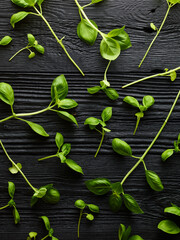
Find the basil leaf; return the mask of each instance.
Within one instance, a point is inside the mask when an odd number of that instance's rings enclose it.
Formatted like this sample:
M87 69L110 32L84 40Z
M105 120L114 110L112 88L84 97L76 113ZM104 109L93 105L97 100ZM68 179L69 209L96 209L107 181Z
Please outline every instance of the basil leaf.
M101 115L101 117L103 121L104 122L105 122L111 119L112 115L112 107L108 107L104 109Z
M173 204L171 207L168 207L164 209L165 214L166 213L169 213L175 215L180 216L180 207L177 206Z
M14 206L13 211L14 220L15 224L18 224L20 221L20 216L18 211L14 205L13 208Z
M91 125L96 126L100 123L99 120L99 119L92 117L90 117L86 119L84 123L84 125Z
M11 106L13 106L14 102L14 92L11 86L12 85L6 84L8 83L1 82L0 85L0 99L7 104Z
M38 44L39 45L35 45L35 47L36 51L42 54L44 54L45 50L44 47Z
M87 204L87 206L91 212L98 213L99 213L99 207L97 205L91 204Z
M38 198L42 198L46 195L47 189L44 187L40 188L37 192L35 192L33 196Z
M59 117L63 119L64 120L75 123L78 127L78 125L77 121L74 116L65 111L58 111L58 113Z
M59 240L59 239L53 236L52 235L52 240Z
M161 156L162 161L166 161L167 159L173 155L174 151L174 149L168 149L164 151Z
M95 4L100 2L104 0L92 0L91 3Z
M36 232L30 232L29 235L29 239L27 237L27 240L29 240L33 239L36 240L37 234Z
M177 73L174 71L170 73L170 75L171 81L175 81L177 77Z
M13 199L15 191L15 184L12 182L8 182L8 190L9 196Z
M71 149L71 144L66 143L66 144L63 145L61 150L62 150L63 155L66 156L70 153Z
M180 229L173 221L169 220L165 220L161 221L158 225L158 229L159 229L169 234L176 234L180 233Z
M9 170L11 173L12 174L17 174L18 172L18 170L15 165L11 165L13 166L9 168ZM19 163L15 164L17 165L19 169L22 169L22 165Z
M50 184L43 187L47 189L46 195L45 193L45 197L44 195L42 199L45 203L52 204L57 204L59 202L60 198L60 194L58 190L53 187L52 188L53 184Z
M38 200L38 198L33 195L31 199L31 203L30 204L32 208L37 202Z
M115 182L117 183L113 183L112 186L112 192L117 194L121 194L123 192L123 188L121 182Z
M69 166L67 167L69 167L73 170L79 173L84 174L81 167L74 161L70 159L66 159L65 163Z
M32 7L36 4L37 0L23 0L31 7Z
M97 195L103 195L107 193L111 190L111 183L108 179L104 178L97 178L95 179L86 181L85 184L88 189L88 190Z
M112 146L114 151L119 154L125 156L132 156L132 151L130 145L129 145L124 141L120 140L122 139L114 138L112 142Z
M27 34L28 41L31 46L33 46L35 41L36 41L34 36L31 34Z
M135 107L139 108L140 105L139 104L138 100L135 98L130 96L126 96L123 100L125 102Z
M9 36L7 36L3 37L0 41L0 45L5 46L9 44L12 40L13 39Z
M11 0L13 3L21 7L26 8L26 7L30 7L27 1L23 0Z
M120 225L118 233L118 236L119 240L123 240L123 236L126 230L126 229L125 225L121 224Z
M91 214L87 214L86 217L86 219L90 220L88 221L93 221L94 220L94 216Z
M129 240L129 237L131 233L131 226L128 226L128 227L125 231L123 235L123 236L122 240Z
M89 23L86 19L82 19L80 23L78 24L77 29L77 34L80 39L90 45L93 45L95 42L97 38L98 33ZM97 28L98 28L97 24L92 20L90 20L91 23Z
M114 193L110 195L109 200L109 204L111 211L116 212L118 212L120 209L122 204L122 200L121 196Z
M75 101L71 99L64 99L60 101L59 107L63 109L71 109L76 107L77 105L78 107L78 103Z
M61 100L65 98L66 98L66 97L68 93L68 84L66 79L64 75L61 75L59 76L53 80L51 87L51 97L53 101L57 100L56 98L60 99Z
M44 1L45 0L43 0L37 0L37 3L40 7L41 5Z
M76 200L75 204L75 208L76 207L82 210L83 209L86 207L86 204L83 200L79 199L80 200Z
M121 51L120 46L118 42L112 38L107 37L109 36L104 36L101 42L100 47L100 52L102 57L107 60L113 60L117 59L120 54Z
M34 58L35 56L35 52L31 52L28 57L30 59Z
M43 127L41 125L25 120L24 120L31 128L33 131L40 135L44 137L49 137L49 134L47 134Z
M50 222L48 218L49 217L44 216L39 217L42 219L45 225L46 230L48 231L52 228L50 226Z
M124 194L123 197L125 205L131 212L135 213L140 214L144 213L140 207L139 206L135 199L130 195L128 194Z
M99 86L95 86L93 87L87 89L87 90L89 94L94 94L100 91L101 89L101 87Z
M28 12L23 11L19 12L15 14L12 15L10 21L11 24L14 29L15 25L15 24L22 20L30 14L29 12Z
M129 240L143 240L143 238L142 238L138 235L134 235L130 237Z
M148 95L146 96L144 96L143 99L143 105L147 108L151 107L154 103L155 101L153 97Z
M158 175L154 172L149 170L147 170L145 171L146 177L146 179L149 185L153 190L158 191L162 191L164 188L162 184L161 180Z
M63 145L64 141L63 135L60 133L56 133L55 141L59 151L61 147Z
M115 89L111 88L105 88L107 89L103 89L103 90L107 96L108 97L112 100L115 100L119 98L119 95Z

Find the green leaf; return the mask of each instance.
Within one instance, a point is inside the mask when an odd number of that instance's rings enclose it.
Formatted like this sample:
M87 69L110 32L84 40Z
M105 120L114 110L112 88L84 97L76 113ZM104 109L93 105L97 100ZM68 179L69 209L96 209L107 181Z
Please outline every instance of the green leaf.
M99 207L97 205L91 204L87 204L87 206L91 212L98 213L99 213Z
M59 239L53 236L52 235L52 240L59 240Z
M16 206L16 204L12 198L8 203L9 208L10 207L12 207Z
M95 179L86 181L85 183L87 188L88 188L88 190L97 195L103 195L107 193L111 190L111 183L108 179L104 178L97 178Z
M75 204L75 208L76 207L82 210L83 209L86 207L86 204L83 200L79 199L80 200L76 200Z
M61 75L59 76L53 80L51 87L51 96L52 100L56 102L56 100L60 99L61 100L65 98L66 98L66 97L68 93L68 84L66 79L64 75Z
M115 182L117 183L113 183L112 186L112 192L117 194L121 194L123 192L123 188L121 182Z
M64 99L60 101L59 107L63 109L70 109L74 108L78 106L78 103L75 101L71 99Z
M33 195L31 199L31 203L30 204L32 208L37 202L38 200L38 198Z
M167 159L173 155L174 151L174 149L168 149L164 151L161 155L161 157L162 161L166 161Z
M132 236L127 240L143 240L143 238L142 238L138 235L134 235Z
M13 3L21 7L26 8L26 7L30 7L27 1L23 0L11 0Z
M130 145L129 145L124 141L120 139L116 138L114 138L112 142L112 146L114 151L119 154L125 156L132 156L132 151Z
M55 141L59 151L61 147L63 145L64 141L63 135L60 133L56 133Z
M161 221L158 225L158 229L159 229L169 234L176 234L180 233L180 229L173 221L169 220L165 220Z
M162 191L164 188L162 184L161 180L158 175L154 172L149 170L147 170L145 171L146 177L146 179L149 185L153 190L158 191Z
M175 81L177 77L177 73L174 71L170 73L170 75L171 81Z
M155 32L156 31L158 30L154 23L150 23L151 30L152 28Z
M128 194L124 194L123 197L125 205L131 212L135 213L140 214L144 213L140 207L139 206L135 199L130 195Z
M12 40L12 38L10 36L7 36L3 37L0 41L0 45L4 46L9 44Z
M99 120L99 119L92 117L90 117L86 119L84 123L84 125L91 125L96 126L100 123Z
M58 155L59 159L60 157L61 163L65 163L66 159L66 158L62 152L58 153Z
M34 58L35 56L35 52L31 52L28 57L30 59Z
M44 137L49 137L49 134L47 134L43 127L41 125L25 120L24 120L31 128L33 131L40 135Z
M176 4L180 3L180 0L168 0L168 2L172 4Z
M114 39L119 43L121 50L125 50L131 47L132 46L129 36L124 29L125 29L125 26L119 29L115 29L108 33L108 36Z
M46 230L49 231L51 229L50 224L50 222L47 216L41 216L40 218L42 219L45 225Z
M123 240L123 236L126 230L126 229L125 225L121 224L120 225L118 233L118 236L119 240Z
M123 235L123 236L122 240L129 240L129 237L131 233L131 226L128 226L128 227L125 231Z
M18 211L14 205L13 208L14 206L13 211L14 220L15 224L18 224L20 221L20 216Z
M122 200L121 196L114 193L110 195L109 200L109 204L111 211L116 212L118 212L120 209L122 204Z
M123 100L125 102L135 107L139 108L140 105L139 104L138 100L135 98L130 96L126 96Z
M94 4L98 3L104 0L92 0L91 2Z
M86 219L90 220L88 221L93 221L94 220L94 216L91 214L87 214L86 217Z
M15 165L11 165L13 166L9 168L9 170L11 173L12 174L17 174L18 172L18 170ZM22 165L19 163L15 164L17 165L19 169L22 169Z
M112 60L110 61L117 59L120 54L121 51L120 46L118 42L112 38L107 37L109 36L104 36L101 42L100 47L100 52L102 57L107 60Z
M78 127L78 125L77 121L74 116L65 111L58 111L58 113L59 117L63 119L64 120L75 123Z
M47 189L44 187L40 188L37 192L35 192L33 196L38 198L42 198L46 195Z
M15 184L12 182L8 182L8 190L9 196L13 199L15 191Z
M101 87L99 86L95 86L93 87L87 89L87 90L89 94L94 94L100 91L101 89Z
M73 170L79 173L84 174L82 168L74 161L70 159L66 159L65 162L68 166L69 167Z
M103 89L103 90L108 97L109 98L112 100L115 100L119 98L119 95L115 89L111 88L105 88L107 89Z
M103 121L104 122L105 122L111 119L112 115L112 107L108 107L104 109L101 115L101 117Z
M67 143L63 145L61 150L62 150L63 155L66 156L70 153L71 149L71 144Z
M171 205L173 206L165 208L164 211L165 213L169 213L175 215L180 216L180 207L177 206L173 204Z
M25 0L23 1L27 2L30 7L34 6L36 4L37 0Z
M12 87L10 87L12 86L6 83L2 82L0 84L0 99L7 104L11 106L13 106L14 102L14 92Z
M39 45L35 45L35 47L36 51L42 54L44 54L45 50L44 47L38 44Z
M29 237L30 239L29 240L31 240L32 239L36 240L37 234L36 232L31 232L29 233ZM28 240L28 237L27 239Z
M30 14L29 12L28 12L23 11L19 12L15 14L12 15L10 21L11 24L14 29L15 25L15 24L22 20Z
M151 107L154 103L155 101L153 97L149 95L145 96L143 98L143 105L147 108Z
M93 45L95 42L97 38L98 33L90 24L86 19L82 19L80 23L78 24L77 29L77 34L80 39L90 45ZM92 20L89 21L98 29L98 27L96 23Z
M37 0L37 3L40 7L41 5L44 1L45 0L43 0Z
M111 132L111 130L103 127L103 130L106 132Z
M27 34L28 41L31 46L33 46L35 41L36 41L34 36L31 34Z
M53 184L50 184L43 187L47 189L46 195L45 193L45 197L44 195L42 199L45 203L52 204L57 204L60 200L60 194L58 190L53 187L52 188Z

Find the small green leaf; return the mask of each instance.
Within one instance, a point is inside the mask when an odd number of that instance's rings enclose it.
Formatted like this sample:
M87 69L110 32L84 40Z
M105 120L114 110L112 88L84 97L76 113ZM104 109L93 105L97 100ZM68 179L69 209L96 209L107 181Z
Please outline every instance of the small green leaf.
M6 83L2 82L0 84L0 99L7 104L11 106L13 106L14 102L14 92L12 87L10 87L12 86Z
M91 2L94 4L98 3L104 0L92 0Z
M58 113L59 117L63 119L64 120L75 123L78 127L78 125L77 121L74 116L65 111L58 111Z
M13 39L9 36L7 36L3 37L0 41L0 45L5 46L9 44L12 40Z
M47 216L41 216L40 218L42 219L45 225L47 231L49 231L51 229L50 224L50 222Z
M84 123L84 125L91 125L96 126L100 123L99 120L99 119L92 117L90 117L86 119Z
M28 12L23 11L19 12L15 14L12 15L10 21L11 24L14 29L15 25L15 24L22 20L30 14L29 12Z
M101 42L100 47L100 52L102 57L107 60L112 60L110 61L117 59L120 54L121 51L119 43L115 40L114 39L107 36L104 36Z
M63 145L61 150L62 150L63 155L66 156L70 153L71 149L71 144L67 143Z
M161 180L158 175L154 172L149 170L147 170L145 171L146 177L146 179L149 185L153 190L158 191L162 191L164 188L162 184Z
M142 238L138 235L134 235L132 236L127 240L143 240L143 238Z
M15 165L11 165L13 166L9 168L9 170L11 173L12 174L17 174L18 172L18 170ZM22 169L22 165L19 163L15 164L17 165L19 169Z
M111 130L103 127L103 130L106 132L111 132Z
M173 204L171 205L173 206L165 208L164 211L165 213L169 213L175 215L180 216L180 207L177 206Z
M33 195L31 199L31 203L30 204L32 208L37 202L38 200L38 198Z
M35 47L36 51L42 54L44 54L45 50L44 47L38 44L39 45L35 45Z
M75 101L71 99L64 99L60 101L59 107L63 109L70 109L74 108L78 106L78 103Z
M103 89L103 90L109 99L110 98L112 100L117 100L119 97L119 95L115 89L111 88L105 88L107 89Z
M36 4L37 0L23 0L28 3L29 7L32 7Z
M58 155L59 159L60 157L61 163L65 163L66 159L66 158L62 152L58 153Z
M8 190L9 196L13 199L15 191L15 184L12 182L8 182Z
M177 77L177 73L174 71L170 73L170 75L171 81L175 81Z
M40 188L37 192L35 192L33 196L38 198L42 198L46 195L47 189L44 187Z
M33 46L35 41L35 37L31 34L27 34L28 41L31 46Z
M49 137L49 134L47 134L43 127L41 125L28 121L24 120L31 128L33 131L40 135L44 137Z
M101 115L101 117L103 121L104 122L105 122L111 119L112 115L112 107L108 107L104 109Z
M94 216L91 214L87 214L86 217L86 219L90 220L88 221L93 221L94 220Z
M64 75L61 75L59 76L53 80L51 87L51 96L52 100L56 102L57 99L63 100L62 99L66 98L66 97L68 93L68 84L66 79Z
M132 156L132 151L130 145L129 145L124 141L120 139L116 138L114 138L112 142L112 146L114 151L119 154L125 156Z
M32 239L36 240L37 234L36 232L30 232L29 235L30 240ZM28 238L26 239L28 240Z
M121 224L120 225L118 233L118 236L119 240L123 240L123 236L126 230L126 229L125 225Z
M82 168L74 161L70 159L66 159L65 163L69 166L67 167L69 167L73 170L79 173L84 174Z
M131 233L131 226L128 226L128 227L125 231L123 235L123 236L122 240L129 240L129 237Z
M14 205L13 208L14 206L13 211L14 220L15 224L18 224L20 221L20 216L18 211Z
M159 229L169 234L176 234L180 233L180 229L173 221L169 220L165 220L161 221L158 225L158 229Z
M37 0L37 3L40 7L41 5L44 1L45 0L43 0Z
M155 101L153 97L149 95L145 96L143 98L143 105L147 108L151 107L154 103Z
M35 56L35 52L31 52L28 57L30 59L34 58Z
M117 194L121 194L123 192L123 188L121 182L115 182L117 183L113 183L112 186L112 192Z
M100 91L101 89L101 87L99 86L95 86L93 87L87 89L87 90L89 94L94 94Z
M86 181L85 183L87 188L88 188L88 190L97 195L103 195L107 193L111 190L111 183L108 179L104 178L97 178L95 179Z
M63 135L60 133L56 133L55 141L59 151L61 147L63 145L64 141Z
M152 28L155 32L156 31L158 30L156 26L155 27L154 23L150 23L151 30Z
M109 204L111 211L116 212L118 212L120 209L122 204L122 200L121 196L114 193L110 195L109 200Z
M130 195L128 194L124 194L123 197L125 205L130 211L137 214L141 214L144 213L140 207L139 206L135 199Z
M129 96L127 96L122 100L125 102L135 107L139 108L139 103L137 99L133 97Z
M162 161L166 161L167 159L173 155L174 151L174 149L168 149L164 151L161 156Z
M13 3L19 6L24 8L29 7L30 7L27 1L25 0L11 0Z
M91 212L98 213L99 213L99 207L97 205L91 204L87 204L87 206Z
M86 207L86 204L83 200L79 199L80 200L76 200L75 204L75 208L76 207L82 210L83 209Z

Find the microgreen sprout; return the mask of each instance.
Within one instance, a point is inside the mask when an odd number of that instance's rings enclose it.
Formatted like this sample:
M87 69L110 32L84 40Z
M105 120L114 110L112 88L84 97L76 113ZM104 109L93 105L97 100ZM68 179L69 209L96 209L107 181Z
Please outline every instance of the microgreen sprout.
M162 220L158 225L158 229L159 229L164 232L170 234L179 234L180 232L180 228L174 221L170 220ZM175 215L180 217L180 207L176 206L178 205L173 204L172 203L170 207L166 207L164 210L165 213L167 213Z
M0 207L0 210L2 210L9 207L12 208L13 208L13 212L14 220L15 224L18 224L20 221L20 216L18 211L16 207L16 204L14 200L15 188L15 184L12 182L8 182L8 192L11 199L10 200L7 205L6 205L2 207Z
M10 157L7 152L1 140L0 139L0 144L4 152L8 159L12 164L12 167L8 169L13 174L15 174L19 172L30 187L33 191L34 193L31 200L31 206L32 206L39 200L37 199L41 199L45 202L50 204L54 204L58 203L60 199L60 195L58 191L54 187L53 189L53 184L49 184L45 186L43 186L38 189L33 186L29 181L25 175L22 171L22 166L20 163L16 164Z
M150 50L155 41L160 33L169 14L170 9L177 4L180 3L180 0L166 0L168 7L167 11L159 29L153 24L155 23L150 23L151 30L152 28L155 32L156 30L156 34L154 38L150 44L144 56L139 65L140 68L141 66L142 65Z
M164 151L161 155L162 162L163 161L165 161L169 158L175 153L176 153L180 152L179 146L180 142L180 135L179 133L177 141L174 141L174 148L172 149L168 149Z
M130 237L131 231L131 226L129 226L126 228L127 227L123 224L120 224L119 230L118 233L118 240L144 240L138 235L134 235Z
M122 156L126 156L134 158L138 160L134 165L123 178L121 182L112 183L106 178L100 178L89 180L85 182L87 188L93 193L97 195L104 195L111 191L112 193L109 199L109 205L112 211L118 212L121 207L123 200L127 209L128 209L132 212L140 214L143 212L139 205L133 197L129 194L125 194L123 189L123 185L128 178L142 162L145 172L146 180L152 190L157 191L162 191L164 187L159 176L153 171L147 169L144 159L153 146L156 141L160 135L167 123L171 115L178 100L180 95L180 91L179 91L169 112L163 124L153 140L141 157L134 156L131 148L129 144L122 140L118 138L113 139L112 143L112 147L115 152Z
M98 148L96 153L94 157L97 157L98 154L103 142L104 138L106 132L110 132L111 130L107 128L106 127L106 122L110 120L112 116L112 107L108 107L104 109L101 115L102 121L101 119L93 118L95 117L90 117L85 120L84 125L89 125L89 127L91 130L95 130L102 135L102 137ZM101 132L98 128L97 130L97 126L101 125L99 126L101 126Z
M17 13L12 15L11 18L10 22L13 28L15 27L15 24L27 17L29 15L34 15L41 18L45 23L58 43L62 48L67 56L74 65L80 72L84 77L84 74L80 68L75 62L70 55L67 50L63 43L63 39L66 37L61 37L63 38L59 39L54 31L47 20L44 16L42 10L42 3L45 1L43 0L11 0L13 3L23 8L32 8L36 11L34 12L21 11Z
M9 36L7 36L3 37L0 41L0 46L5 46L9 44L12 40L13 39Z
M65 111L61 111L54 109L56 107L64 109L71 109L77 106L77 102L71 99L67 99L66 97L68 93L68 84L64 75L61 75L59 76L53 80L51 87L51 97L52 99L48 107L39 111L28 113L21 113L17 114L15 113L13 108L14 100L14 93L13 88L9 84L2 82L0 84L0 99L11 107L12 115L8 117L1 120L0 119L0 123L8 120L14 118L18 120L22 121L28 124L31 129L38 134L44 137L48 137L49 136L42 126L27 120L20 118L23 117L31 116L43 113L47 111L51 111L56 112L59 116L61 118L67 121L69 121L75 123L78 127L78 124L74 116Z
M148 110L148 108L152 106L153 105L155 101L153 97L149 95L146 96L144 96L143 99L142 104L144 105L139 104L138 100L135 98L131 96L127 96L122 100L125 102L131 105L132 106L139 108L140 112L137 112L135 115L137 118L136 126L133 134L134 136L136 132L141 119L142 118L144 117L144 112Z
M58 149L56 154L38 159L38 161L40 161L51 158L56 157L58 157L60 159L61 163L65 163L68 167L77 172L83 174L83 171L81 167L74 161L68 158L67 157L71 150L71 144L67 143L64 143L64 138L61 133L56 133L55 142L56 144Z
M75 204L75 208L76 206L79 210L80 208L80 214L78 223L77 234L79 239L80 235L80 228L81 220L83 215L86 215L86 219L90 221L93 221L94 219L94 215L90 213L84 213L84 209L87 207L91 212L95 213L99 213L99 207L97 205L91 204L87 204L82 200L80 199L76 201Z
M38 52L42 54L44 54L45 51L43 46L41 46L32 34L27 34L28 41L28 45L25 47L24 47L14 54L9 60L10 61L21 52L24 50L28 50L30 53L28 57L30 58L28 59L34 58L35 56L35 52L31 51L30 47L31 48L33 48Z

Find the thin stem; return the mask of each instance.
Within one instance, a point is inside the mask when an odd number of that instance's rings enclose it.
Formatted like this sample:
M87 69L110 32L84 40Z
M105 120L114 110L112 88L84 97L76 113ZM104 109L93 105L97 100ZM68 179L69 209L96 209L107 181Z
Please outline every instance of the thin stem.
M133 155L130 157L136 158L134 159L139 159L141 158Z
M59 39L52 28L49 23L39 10L34 6L35 11L36 11L46 24L53 35L62 48L66 54L67 56L70 60L80 72L84 77L84 74L82 70L80 68L75 62L70 55L66 49L63 43L62 42L62 41L64 37L61 39Z
M83 209L81 209L80 212L80 214L78 222L78 230L77 228L78 239L80 236L80 226L83 213Z
M125 88L133 85L140 82L153 78L162 76L166 76L172 73L172 72L176 72L176 71L180 70L180 66L176 68L168 71L166 72L156 74L146 77L140 79L132 82L121 87L124 88Z
M0 208L0 210L2 210L10 206L8 204Z
M139 124L140 123L140 119L142 118L138 117L137 118L135 129L133 135L135 135Z
M9 60L10 61L21 52L24 50L28 49L30 47L27 46L23 48L16 52Z
M55 155L49 155L51 156L44 157L40 159L37 160L40 161L51 158L56 157L57 157L57 154L53 154Z
M150 44L145 54L138 67L140 68L145 59L149 52L151 48L159 34L166 20L170 10L172 6L171 4L168 4L168 8L164 18L159 29L158 30L154 38Z
M11 159L6 150L1 140L0 141L0 145L1 145L3 150L5 154L12 164L12 165L16 167L16 168L21 174L27 183L32 189L34 192L38 192L36 188L32 186L32 185L28 180L24 174L15 162Z
M124 183L126 180L134 170L138 167L141 162L144 164L145 169L146 171L146 168L144 160L145 157L148 153L160 135L167 123L172 113L177 102L180 95L180 91L179 91L169 112L163 124L153 140L152 141L151 143L144 153L136 163L125 176L121 182L121 184L125 184Z
M107 80L107 72L110 66L111 62L111 60L110 60L106 68L104 75L104 80L108 81Z
M102 132L96 128L94 129L102 135Z
M83 9L87 7L92 5L93 3L91 1L90 3L83 6L82 7Z
M1 123L10 119L14 117L14 115L12 115L8 117L1 120L0 119L0 123Z
M145 170L146 172L147 168L144 160L142 160L142 162Z
M104 139L105 133L104 129L102 129L102 137L98 148L96 153L94 157L96 158L102 145Z
M43 240L49 237L49 235L46 235L45 237L40 240Z

